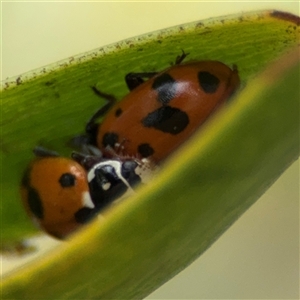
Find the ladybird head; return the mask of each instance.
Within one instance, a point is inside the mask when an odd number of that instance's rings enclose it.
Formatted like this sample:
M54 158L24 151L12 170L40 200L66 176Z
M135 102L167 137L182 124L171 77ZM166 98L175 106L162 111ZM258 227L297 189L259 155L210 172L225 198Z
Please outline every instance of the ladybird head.
M147 183L154 171L153 165L146 159L142 160L138 159L119 156L113 159L106 159L102 158L99 162L94 164L93 167L88 170L87 177L91 196L98 210L99 210L116 201L132 195L134 193L134 189L141 183Z

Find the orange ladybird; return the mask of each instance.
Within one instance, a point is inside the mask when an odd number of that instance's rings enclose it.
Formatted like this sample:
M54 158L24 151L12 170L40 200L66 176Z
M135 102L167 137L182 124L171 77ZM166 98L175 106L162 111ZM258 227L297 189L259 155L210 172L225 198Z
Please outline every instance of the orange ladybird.
M48 155L41 155L31 162L24 175L21 184L21 198L27 212L38 225L49 234L58 238L64 238L78 228L92 217L95 206L90 196L88 183L85 169L78 163L71 159L60 157L54 154Z
M237 68L231 68L219 61L199 61L181 64L186 54L182 54L177 60L175 65L159 73L129 73L125 79L131 92L118 103L113 96L105 94L93 88L98 95L107 99L108 103L94 114L86 126L86 132L91 138L91 142L104 151L108 147L116 148L122 145L123 152L129 155L139 155L143 158L150 157L156 164L162 161L167 157L185 141L218 109L224 104L237 89L240 84ZM98 117L105 114L104 118L101 124L96 123ZM142 80L149 77L147 81Z

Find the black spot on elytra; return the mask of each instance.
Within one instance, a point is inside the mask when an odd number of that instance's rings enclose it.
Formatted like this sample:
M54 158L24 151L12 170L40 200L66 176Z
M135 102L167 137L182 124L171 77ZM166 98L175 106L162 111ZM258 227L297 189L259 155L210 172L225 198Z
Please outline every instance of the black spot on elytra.
M31 212L39 219L43 219L44 215L43 205L38 193L34 188L30 187L28 187L28 204Z
M220 82L220 81L217 77L212 74L211 73L202 71L198 73L198 77L199 83L204 92L209 93L211 94L216 92L219 86Z
M154 150L148 143L143 143L145 144L140 144L138 147L138 152L141 156L145 158L150 156L154 154L155 151Z
M118 117L123 113L121 112L123 112L121 108L117 108L115 111L115 116Z
M177 88L177 83L169 74L165 73L161 75L157 77L156 77L152 85L152 88L156 90L158 94L158 100L161 104L166 105L175 97Z
M114 147L117 142L118 142L119 138L117 134L113 132L108 132L104 134L102 141L103 146L105 147L110 146L110 147Z
M70 187L74 186L76 181L76 177L73 174L69 173L66 173L62 174L59 180L60 185L64 188L69 187Z
M175 135L181 132L186 128L189 123L189 119L187 114L183 111L177 108L172 107L168 106L164 106L148 114L142 121L142 122L145 127L149 127L154 128L163 132L169 133Z

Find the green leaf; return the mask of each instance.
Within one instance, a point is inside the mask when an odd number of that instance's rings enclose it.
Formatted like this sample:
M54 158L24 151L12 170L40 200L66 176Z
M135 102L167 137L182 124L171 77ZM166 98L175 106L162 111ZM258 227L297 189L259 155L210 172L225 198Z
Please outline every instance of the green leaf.
M68 155L70 151L64 144L68 139L81 131L86 120L101 103L90 91L89 86L96 84L121 97L126 91L122 76L130 71L151 71L163 69L183 50L190 53L190 59L217 59L229 65L237 64L245 89L226 108L211 119L188 143L172 156L152 184L142 189L136 196L105 212L105 218L97 220L54 252L30 265L25 269L2 279L3 299L75 299L142 298L177 273L207 249L268 187L299 154L299 58L298 49L281 59L255 79L256 74L282 53L299 43L299 18L286 13L271 11L226 17L188 24L124 41L7 81L2 94L2 169L5 176L2 180L2 237L6 242L32 232L18 199L18 184L23 170L30 158L30 150L39 143Z

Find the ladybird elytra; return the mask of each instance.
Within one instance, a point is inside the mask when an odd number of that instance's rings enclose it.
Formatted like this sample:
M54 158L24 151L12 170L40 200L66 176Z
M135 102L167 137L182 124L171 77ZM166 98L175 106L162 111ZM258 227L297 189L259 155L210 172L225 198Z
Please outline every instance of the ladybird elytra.
M38 157L31 162L24 175L21 185L21 196L26 210L39 226L50 234L59 238L63 238L72 232L81 225L76 218L76 214L83 208L93 209L95 206L90 196L88 182L86 176L86 172L82 166L76 162L70 159L61 157Z
M95 138L97 147L104 149L108 146L114 148L116 144L126 140L124 152L130 155L138 154L142 157L150 157L155 163L159 163L166 158L185 141L220 107L224 104L237 89L240 83L237 68L232 69L220 61L200 61L181 64L177 64L154 76L132 89L130 93L110 109L97 129Z

